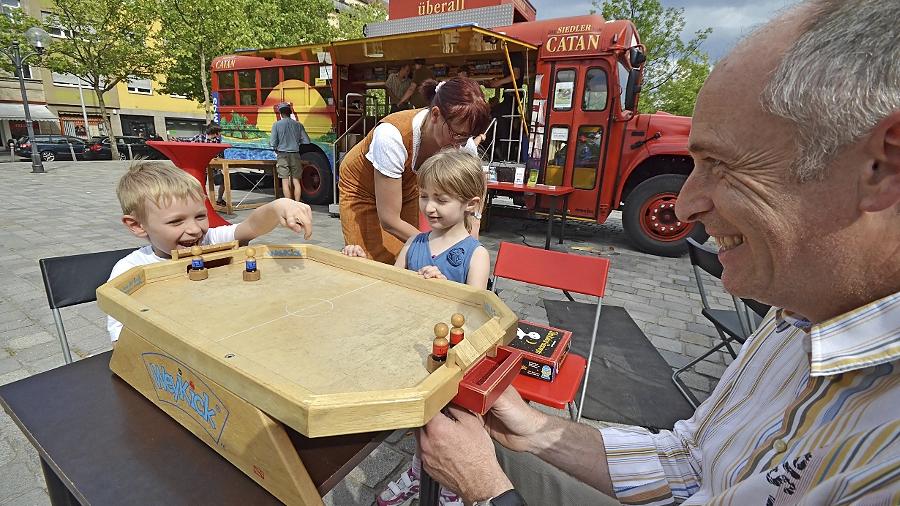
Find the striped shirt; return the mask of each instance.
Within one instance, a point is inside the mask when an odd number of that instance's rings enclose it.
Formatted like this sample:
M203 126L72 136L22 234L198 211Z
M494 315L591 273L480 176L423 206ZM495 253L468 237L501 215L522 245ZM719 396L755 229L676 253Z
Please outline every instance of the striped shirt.
M900 291L815 326L783 310L771 310L755 333L749 338L708 399L700 405L691 419L677 422L672 430L653 434L639 427L602 429L613 487L618 499L625 504L719 504L726 505L839 504L900 505L900 301Z

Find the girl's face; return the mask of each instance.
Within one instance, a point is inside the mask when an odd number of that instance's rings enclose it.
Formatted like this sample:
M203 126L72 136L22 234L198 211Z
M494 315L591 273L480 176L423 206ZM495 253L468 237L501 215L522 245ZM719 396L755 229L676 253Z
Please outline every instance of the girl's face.
M429 185L419 186L419 209L427 218L430 226L436 230L447 230L459 224L465 225L465 217L467 212L471 213L476 211L480 198L475 198L468 201L461 200L454 196L447 193L442 189Z

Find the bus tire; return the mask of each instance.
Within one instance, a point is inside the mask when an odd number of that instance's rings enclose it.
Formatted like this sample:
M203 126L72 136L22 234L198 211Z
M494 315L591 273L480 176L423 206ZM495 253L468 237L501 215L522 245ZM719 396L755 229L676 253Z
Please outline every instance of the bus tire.
M701 223L688 223L680 221L675 214L675 200L688 176L677 174L664 174L645 180L632 190L626 199L623 214L623 226L626 234L638 250L659 256L674 257L680 256L687 252L686 238L690 237L702 244L709 238Z
M301 153L300 158L304 162L302 167L300 176L302 195L302 200L308 204L326 204L331 202L332 196L332 178L330 165L327 157L321 153L314 151Z

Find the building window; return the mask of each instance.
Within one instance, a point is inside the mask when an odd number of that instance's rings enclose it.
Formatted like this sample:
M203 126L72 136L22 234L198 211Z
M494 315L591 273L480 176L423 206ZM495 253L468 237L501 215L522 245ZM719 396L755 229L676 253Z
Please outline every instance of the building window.
M49 12L42 11L41 14L42 19L47 26L47 31L52 37L61 38L74 38L74 31L63 29L60 23L57 15Z
M0 6L14 8L20 8L20 1L18 0L0 0Z
M31 67L26 65L23 69L23 79L34 79ZM18 77L18 71L14 69L13 74L14 77Z
M91 88L90 85L82 80L77 75L66 73L65 74L61 73L53 72L52 75L53 84L57 86L72 87L78 87L80 82L84 88Z
M132 93L150 95L152 94L152 84L150 79L129 79L127 85L128 92Z

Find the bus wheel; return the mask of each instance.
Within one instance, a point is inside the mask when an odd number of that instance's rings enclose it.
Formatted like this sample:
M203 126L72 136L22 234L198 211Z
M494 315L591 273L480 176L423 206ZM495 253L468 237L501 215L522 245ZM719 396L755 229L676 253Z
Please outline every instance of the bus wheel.
M686 238L691 237L701 244L707 241L708 237L702 224L682 222L675 214L675 201L687 176L674 174L666 174L651 178L638 185L627 197L623 214L623 226L628 237L639 250L656 255L673 257L682 255L687 252Z
M303 165L300 177L303 201L309 204L326 204L331 202L332 194L332 180L331 171L328 160L323 154L316 152L307 152L300 155Z

